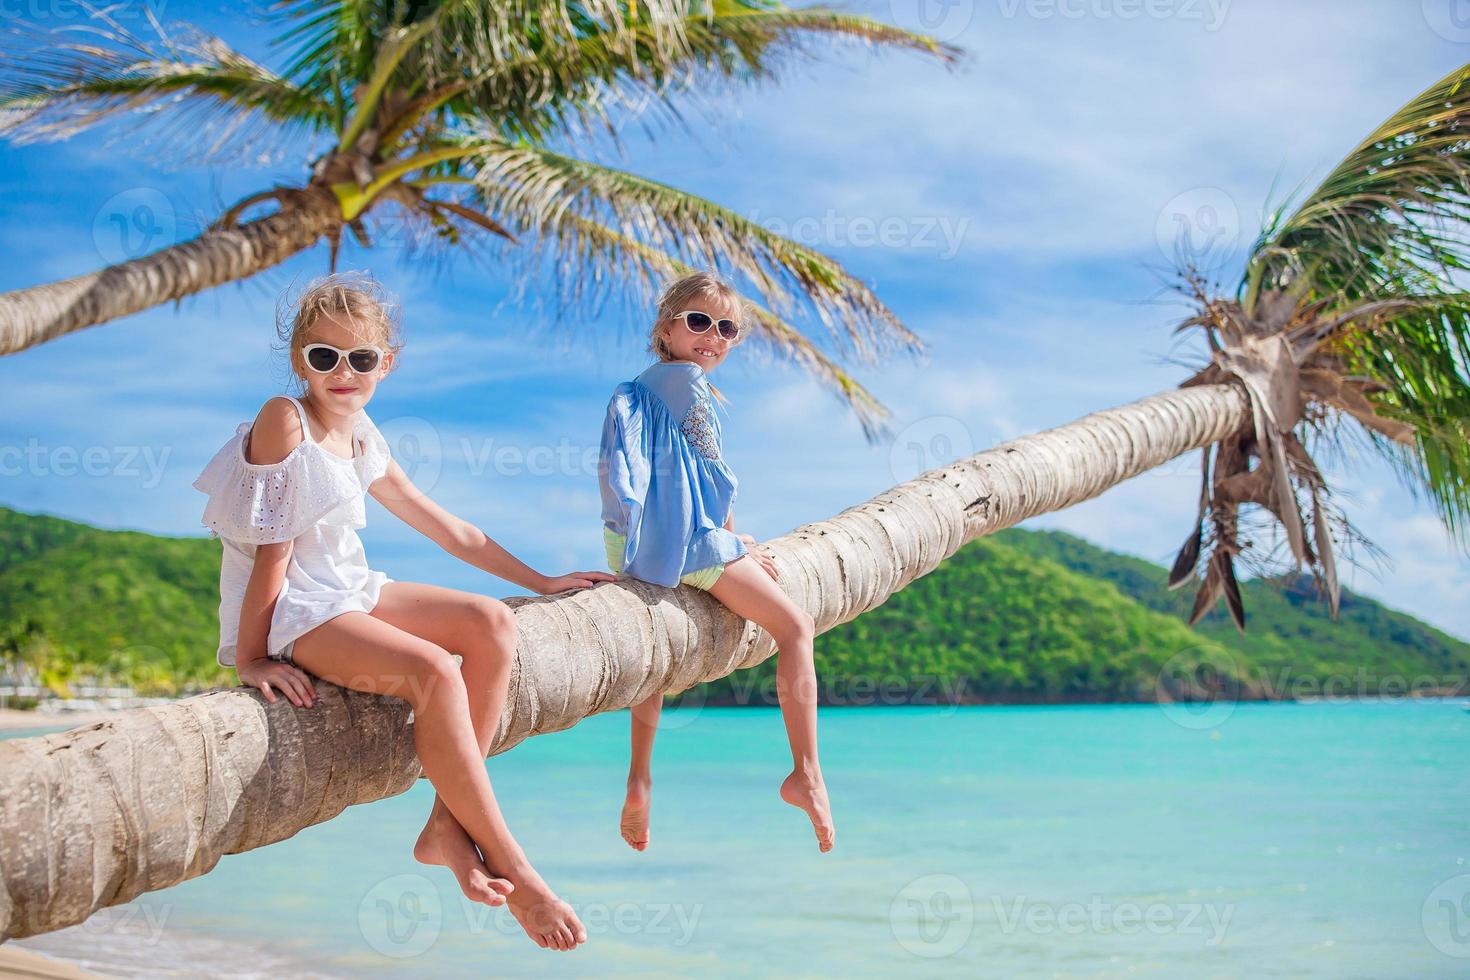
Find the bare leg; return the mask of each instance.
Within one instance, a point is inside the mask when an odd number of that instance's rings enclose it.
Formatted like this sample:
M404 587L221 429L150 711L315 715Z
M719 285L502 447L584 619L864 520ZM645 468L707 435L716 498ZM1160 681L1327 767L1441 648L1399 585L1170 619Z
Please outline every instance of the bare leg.
M515 619L508 607L492 598L430 585L395 582L385 586L372 616L461 655L461 675L465 684L472 724L482 755L487 755L503 708L516 641ZM452 871L466 897L491 905L503 905L511 887L487 868L475 844L436 794L431 814L414 847L414 857L422 863L445 866Z
M355 689L406 698L414 708L414 744L425 773L485 858L487 864L515 886L506 903L527 933L541 946L567 950L586 940L586 931L570 906L557 897L535 871L507 826L497 804L471 720L465 683L459 667L442 647L365 613L347 613L321 625L296 641L292 658L306 671L329 682Z
M811 616L792 601L756 561L745 555L729 563L709 592L733 612L762 626L777 641L777 692L793 758L793 770L783 782L779 792L783 800L807 812L823 853L832 849L835 839L835 829L819 762L817 744L817 693L813 646L815 631Z
M662 707L662 693L651 696L633 707L631 714L631 757L625 802L620 819L620 830L625 841L637 851L647 850L649 838L651 787L651 755Z

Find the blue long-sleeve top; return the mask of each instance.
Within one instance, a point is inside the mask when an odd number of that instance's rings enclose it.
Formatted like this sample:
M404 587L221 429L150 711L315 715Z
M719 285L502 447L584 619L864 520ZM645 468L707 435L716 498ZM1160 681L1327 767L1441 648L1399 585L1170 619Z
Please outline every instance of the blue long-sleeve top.
M700 365L682 362L656 362L633 380L617 385L610 400L602 433L599 472L603 521L607 528L626 537L622 571L638 579L669 587L675 587L683 574L730 561L745 554L747 549L735 534L723 527L730 517L738 481L721 456L722 433L708 382Z

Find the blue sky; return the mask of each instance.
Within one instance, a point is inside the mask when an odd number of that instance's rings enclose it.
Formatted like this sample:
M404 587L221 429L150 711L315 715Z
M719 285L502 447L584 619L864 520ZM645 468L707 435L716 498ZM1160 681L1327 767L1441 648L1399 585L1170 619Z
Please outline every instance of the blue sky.
M857 367L856 374L895 412L894 437L872 446L831 395L753 349L738 351L714 377L731 398L726 453L743 483L736 525L764 538L836 512L961 450L975 450L1175 386L1202 354L1169 332L1183 310L1164 287L1181 221L1219 257L1219 274L1230 283L1266 205L1315 180L1402 102L1470 57L1470 25L1451 0L891 0L852 8L955 41L970 57L952 72L915 56L840 46L819 61L793 63L781 83L722 93L689 132L626 133L626 157L602 147L597 158L698 193L835 256L865 281L928 343L928 356ZM341 265L371 270L404 300L406 346L399 371L383 385L369 410L435 498L547 572L602 566L594 456L608 393L643 367L647 316L609 308L556 325L530 306L507 301L513 268L460 262L444 270L390 241L370 251L347 245ZM272 351L275 299L286 287L326 270L324 247L259 277L0 360L0 504L114 527L197 534L203 499L189 484L235 426L286 385L284 362ZM301 181L308 150L212 168L190 165L173 145L146 145L118 127L57 144L6 147L0 154L0 290L87 272L140 246L187 238L232 201L274 183ZM1343 574L1347 585L1470 639L1470 562L1384 464L1351 455L1325 462L1347 513L1387 557ZM1073 509L1025 525L1068 529L1104 546L1168 564L1194 517L1198 463L1192 454ZM374 504L365 536L371 561L392 575L504 595L515 589L445 556ZM268 19L220 3L154 3L165 22L193 21L269 63ZM79 6L50 0L19 12L49 27L80 23ZM123 6L129 27L146 28L137 8Z

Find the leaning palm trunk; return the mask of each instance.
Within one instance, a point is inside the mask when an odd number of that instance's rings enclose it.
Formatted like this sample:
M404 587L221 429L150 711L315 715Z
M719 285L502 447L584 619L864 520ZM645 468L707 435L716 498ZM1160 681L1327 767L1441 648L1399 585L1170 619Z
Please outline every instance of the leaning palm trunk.
M289 838L305 827L331 819L348 806L402 793L420 776L406 701L318 684L317 706L299 711L283 700L270 705L246 688L209 693L63 733L0 743L0 938L24 937L81 922L97 910L208 872L220 858ZM925 474L825 521L807 525L768 543L788 592L825 630L874 608L972 539L1090 498L1183 453L1216 443L1250 422L1250 405L1243 389L1231 382L1174 389L997 447ZM676 692L760 663L775 652L771 638L700 590L666 590L627 579L554 598L515 599L521 641L508 703L491 752L502 752L533 735L562 730L595 713L628 707L659 691Z
M303 193L299 203L245 224L213 227L194 239L72 279L0 294L0 355L14 353L89 326L97 325L250 276L272 267L309 248L340 223L340 214L324 200L314 201Z

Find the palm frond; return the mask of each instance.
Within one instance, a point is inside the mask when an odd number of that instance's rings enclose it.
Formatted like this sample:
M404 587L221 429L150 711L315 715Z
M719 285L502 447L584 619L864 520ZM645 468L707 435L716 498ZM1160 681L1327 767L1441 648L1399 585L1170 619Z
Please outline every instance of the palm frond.
M1451 533L1470 550L1470 302L1458 281L1470 265L1470 65L1447 75L1396 112L1363 141L1294 210L1280 209L1268 222L1251 256L1239 291L1244 312L1266 322L1278 316L1268 305L1289 296L1291 309L1313 311L1308 321L1321 337L1320 354L1334 358L1340 374L1361 380L1361 399L1387 426L1370 418L1364 427L1371 445L1415 492L1430 499ZM1415 437L1407 442L1384 433L1395 424L1413 426Z
M321 130L329 124L328 108L316 98L212 36L184 25L167 31L155 21L151 39L126 30L104 11L95 11L93 24L36 38L25 27L11 31L0 76L0 107L5 135L19 143L65 139L125 112L135 112L196 155L206 156L252 142L267 132L279 138L292 129ZM32 43L17 44L22 36Z
M1324 349L1339 358L1348 376L1368 379L1372 387L1365 397L1376 415L1414 427L1412 442L1396 441L1369 424L1364 426L1371 446L1393 466L1402 480L1417 495L1429 499L1452 534L1470 550L1470 294L1461 292L1417 298L1389 315L1355 321Z
M869 361L896 349L918 351L922 343L868 287L829 257L776 234L722 206L676 188L623 171L563 155L538 146L483 137L466 145L477 149L471 176L486 209L517 229L521 238L533 238L567 212L614 227L628 238L671 255L692 266L719 268L747 279L756 295L783 320L798 310L815 314L839 346Z
M867 18L816 7L793 9L765 0L722 0L708 4L675 4L658 15L626 18L615 23L592 21L577 24L572 32L551 30L512 55L465 71L463 63L438 64L438 51L427 50L428 64L417 64L413 71L462 83L463 91L448 104L461 117L480 119L504 135L540 142L558 134L598 128L617 138L619 121L635 114L646 126L656 110L667 121L681 120L681 103L708 106L716 90L713 79L742 84L777 79L782 64L797 57L815 57L817 44L837 39L920 52L953 64L960 51L928 37Z
M1240 290L1247 314L1253 314L1257 297L1265 290L1284 290L1305 277L1312 298L1346 303L1387 295L1435 291L1453 273L1470 267L1470 242L1465 233L1470 206L1470 65L1446 76L1395 113L1363 141L1290 213L1281 208L1269 222L1252 253Z
M548 217L540 230L542 234L533 247L517 249L504 255L527 274L516 276L518 301L530 292L533 284L542 288L538 294L556 297L558 314L574 308L583 317L603 311L610 301L618 301L630 319L645 319L661 286L669 280L695 271L695 267L677 256L647 244L622 231L567 209ZM868 440L874 441L884 434L890 413L886 407L848 372L811 342L802 332L747 295L742 297L754 318L753 340L777 359L794 364L838 397L854 414Z

